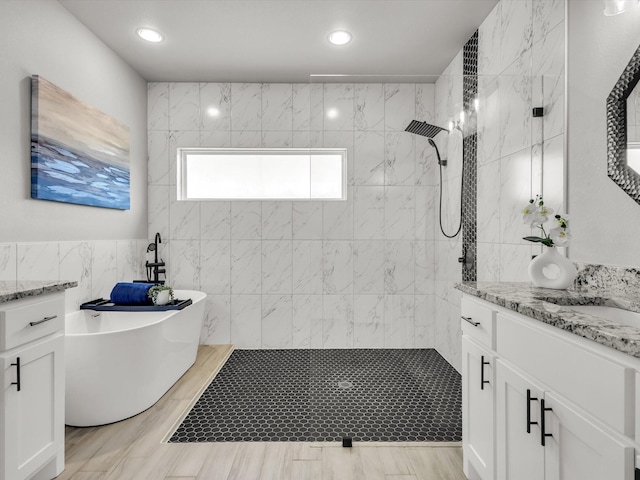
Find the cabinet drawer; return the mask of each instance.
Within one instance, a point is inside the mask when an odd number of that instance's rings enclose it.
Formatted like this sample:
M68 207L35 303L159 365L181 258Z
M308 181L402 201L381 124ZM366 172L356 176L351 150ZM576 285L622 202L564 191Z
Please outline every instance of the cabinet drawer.
M496 312L486 304L465 295L462 299L461 304L461 322L463 334L467 335L492 350L495 350L494 331L495 333L495 318Z
M516 314L497 313L496 350L500 356L570 401L580 406L585 410L619 432L628 435L633 434L633 426L629 420L633 418L632 405L625 391L633 385L633 370L601 356L580 345L545 330L554 328Z
M21 300L11 303L11 307L0 309L0 351L4 351L64 329L64 321L65 305L63 292L40 297Z

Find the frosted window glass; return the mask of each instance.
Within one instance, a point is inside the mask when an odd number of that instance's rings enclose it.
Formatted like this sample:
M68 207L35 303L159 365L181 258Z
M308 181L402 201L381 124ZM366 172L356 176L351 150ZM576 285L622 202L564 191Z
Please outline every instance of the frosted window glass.
M252 199L345 199L345 191L346 149L294 149L272 150L240 149L187 149L178 149L179 160L178 179L178 196L179 200Z

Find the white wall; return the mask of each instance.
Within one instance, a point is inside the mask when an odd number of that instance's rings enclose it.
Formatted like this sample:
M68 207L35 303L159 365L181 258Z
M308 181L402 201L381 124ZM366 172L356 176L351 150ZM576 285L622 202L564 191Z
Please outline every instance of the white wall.
M412 119L433 120L434 85L417 84L282 84L154 83L149 85L149 233L162 233L161 254L168 263L169 281L174 287L199 289L210 295L202 336L203 343L232 343L240 348L408 348L433 346L433 241L434 157L426 139L403 131ZM175 158L177 146L244 147L348 147L348 200L343 202L286 201L176 202ZM205 113L212 105L222 113L215 119ZM338 108L339 116L333 120L325 115L330 108Z
M640 206L618 187L607 175L606 138L606 99L633 54L640 44L640 5L626 13L611 17L604 17L602 0L568 0L568 157L569 179L568 186L570 221L573 236L570 249L570 258L575 261L603 264L637 267L640 262Z
M0 242L23 242L59 240L107 240L147 238L146 82L56 1L32 0L2 0L0 4L0 134L2 172L0 176ZM40 75L85 102L113 117L130 128L131 211L122 211L30 199L30 77L35 74Z

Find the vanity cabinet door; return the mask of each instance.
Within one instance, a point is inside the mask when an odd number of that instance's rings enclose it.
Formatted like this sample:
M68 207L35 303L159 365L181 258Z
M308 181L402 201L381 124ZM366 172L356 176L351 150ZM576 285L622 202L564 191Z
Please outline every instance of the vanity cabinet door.
M467 477L473 479L494 480L494 458L495 454L494 441L494 367L495 357L490 351L482 347L465 335L462 336L462 345L463 363L462 367L463 433L463 448L464 470Z
M496 363L496 468L498 480L544 480L544 459L545 451L540 442L540 408L539 403L543 396L543 389L537 385L528 377L499 359Z
M571 480L575 479L586 480L634 480L634 448L616 435L607 431L588 416L578 412L576 408L569 406L567 402L547 391L545 395L545 408L550 408L545 413L545 431L552 436L546 438L545 447L545 460L546 480Z
M4 388L0 413L2 428L2 450L0 454L1 467L0 478L19 480L29 478L46 463L57 457L63 459L64 437L64 364L63 357L64 335L56 335L45 340L30 343L0 355ZM55 465L55 470L49 478L59 474L63 467L63 461ZM18 367L20 388L18 392Z

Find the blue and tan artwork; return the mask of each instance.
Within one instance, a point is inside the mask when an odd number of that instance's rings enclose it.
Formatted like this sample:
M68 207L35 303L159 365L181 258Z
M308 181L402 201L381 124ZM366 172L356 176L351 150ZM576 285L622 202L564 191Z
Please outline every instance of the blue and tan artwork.
M130 209L129 129L101 111L77 99L67 92L41 77L36 75L32 76L31 193L32 198L126 210Z

